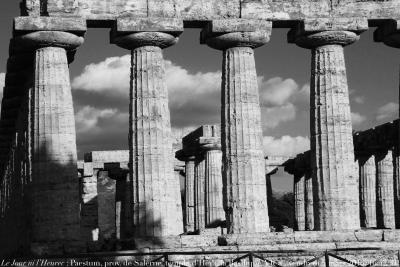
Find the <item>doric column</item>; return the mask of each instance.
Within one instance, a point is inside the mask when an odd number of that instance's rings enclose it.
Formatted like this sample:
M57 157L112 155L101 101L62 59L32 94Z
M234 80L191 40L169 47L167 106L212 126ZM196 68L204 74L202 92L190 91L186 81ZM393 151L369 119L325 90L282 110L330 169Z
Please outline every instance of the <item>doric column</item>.
M293 189L294 194L295 204L295 216L296 230L300 231L304 231L305 229L305 177L304 173L299 172L295 170L294 181L294 191Z
M67 250L73 250L80 238L79 223L79 193L77 174L77 158L75 124L68 63L67 52L74 50L83 43L83 38L71 33L56 31L38 31L19 36L14 38L14 49L19 50L35 49L34 76L34 85L30 94L32 106L31 125L32 147L32 180L30 189L32 225L31 233L32 243L31 247L34 253L62 253Z
M399 148L398 148L393 151L393 155L394 175L394 184L395 204L395 212L396 228L399 229L400 227L400 163Z
M205 150L205 223L206 227L212 227L223 226L221 225L225 220L225 213L223 208L222 187L222 156L221 147L219 143L211 143L207 144L203 144L201 149Z
M185 198L186 220L185 224L186 228L185 232L193 232L194 230L195 215L194 208L195 208L194 195L195 172L195 157L188 157L185 163L185 170L186 174L185 181L186 181L185 186Z
M396 48L400 48L400 20L386 20L374 33L374 40L377 42L382 42L388 46ZM398 131L397 144L394 148L394 169L395 189L394 187L395 195L395 206L396 228L400 228L400 177L399 172L400 166L399 161L400 163L400 152L399 154L400 149L399 144L400 146L400 124L398 120L395 125L398 127Z
M384 152L380 152L375 155L376 167L376 177L377 199L377 226L380 228L387 228L394 229L395 227L394 195L393 182L394 184L393 175L393 166L392 151L386 151Z
M307 170L305 174L305 230L314 230L314 209L313 194L312 179L311 170Z
M360 190L360 211L361 227L372 228L377 227L376 206L376 174L375 155L369 155L367 156L360 156L358 160L359 164Z
M127 233L129 225L126 214L127 212L126 208L129 208L128 204L126 200L126 195L131 192L128 190L129 186L129 169L125 168L121 168L117 166L106 164L105 168L108 172L108 177L116 181L115 190L115 234L117 239L122 239L129 238Z
M194 191L194 204L195 226L195 231L201 233L201 231L205 229L205 160L203 155L196 156L195 168Z
M315 21L306 21L297 28L289 32L289 41L294 42L300 47L312 49L311 78L311 118L311 163L313 180L315 213L314 214L314 230L347 230L360 228L359 215L358 182L357 168L354 157L351 116L344 53L344 46L351 44L359 39L358 32L367 29L367 20L353 20L351 24L346 21L333 22L322 20L315 25ZM342 29L347 27L351 28L355 26L355 31L346 31Z
M221 138L223 157L223 178L225 201L224 205L226 213L228 233L252 233L269 231L269 221L267 199L265 192L266 187L264 158L263 154L261 118L257 80L257 76L253 49L268 42L271 29L271 22L250 21L249 20L230 20L212 21L207 29L202 31L202 41L211 47L223 51L222 97L221 132Z
M177 25L177 32L163 32L161 25L159 33L152 28L147 32L142 32L150 24L146 23L139 26L131 21L124 21L118 20L113 42L121 47L131 50L132 56L130 99L130 118L129 137L130 159L130 172L133 182L133 206L134 236L144 236L148 237L177 235L183 232L182 212L179 181L174 178L173 159L171 137L170 114L168 106L168 95L166 84L165 70L162 50L178 42L176 37L183 30L182 25ZM156 29L159 25L152 24Z

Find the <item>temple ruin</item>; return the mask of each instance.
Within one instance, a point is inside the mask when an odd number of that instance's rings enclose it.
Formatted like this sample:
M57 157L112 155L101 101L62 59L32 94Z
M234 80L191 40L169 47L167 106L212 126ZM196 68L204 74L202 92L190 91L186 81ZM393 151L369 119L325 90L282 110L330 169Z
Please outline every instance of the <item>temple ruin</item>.
M396 0L162 0L23 0L21 4L21 16L14 18L13 37L10 42L5 85L0 118L0 163L1 185L0 255L75 255L79 253L132 250L219 250L264 249L274 251L306 248L312 251L346 248L400 249L400 226L399 147L399 121L393 122L353 135L344 51L345 47L358 41L361 34L372 27L376 28L374 40L395 48L400 46L400 1ZM128 141L129 151L91 152L78 165L74 114L68 65L77 57L87 28L110 28L110 42L131 53L130 110ZM254 50L268 43L274 28L288 28L288 42L311 51L310 150L292 159L266 159L262 147L262 128ZM183 138L181 149L173 151L163 50L176 44L185 28L201 28L201 44L221 51L222 81L221 126L203 126ZM270 232L271 185L270 177L278 166L283 166L294 178L296 228L294 232Z

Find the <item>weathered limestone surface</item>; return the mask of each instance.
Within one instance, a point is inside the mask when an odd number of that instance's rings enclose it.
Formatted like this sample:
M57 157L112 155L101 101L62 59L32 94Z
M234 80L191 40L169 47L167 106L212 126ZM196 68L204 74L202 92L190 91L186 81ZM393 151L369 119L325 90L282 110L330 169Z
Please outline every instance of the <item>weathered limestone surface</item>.
M306 171L305 176L305 230L314 230L314 207L313 194L312 177L310 169L309 171Z
M339 30L321 31L306 31L314 25L310 22L311 26L305 23L292 32L289 40L296 42L299 46L312 49L311 101L311 160L314 194L314 230L335 230L356 229L360 228L359 217L358 182L357 167L354 161L354 155L350 106L343 46L353 43L359 38L355 32ZM363 23L349 27L357 32L363 29ZM317 30L324 26L317 26Z
M388 152L379 153L375 156L376 164L376 176L377 198L377 221L378 227L382 228L386 228L395 229L395 221L394 198L394 193L393 184L394 184L392 151L386 151Z
M368 156L358 158L359 165L360 179L360 213L361 227L372 228L377 227L376 198L376 172L375 157L372 155Z
M206 174L205 165L205 158L196 158L195 168L194 191L194 200L195 222L195 231L200 232L205 229L205 172Z
M29 39L37 45L35 64L35 81L31 96L33 109L32 114L33 121L32 130L33 141L31 201L32 201L32 240L34 253L40 254L48 252L53 253L59 253L62 246L68 246L79 240L79 199L77 195L78 191L75 125L66 49L58 47L48 47L46 42L41 44L41 39L34 35L28 35L21 39ZM61 43L60 46L74 45L82 42L82 38L66 33L60 32L54 35L50 32L48 36L52 38L59 36L64 37L56 40L63 41L70 39L70 43ZM46 33L42 33L41 37L46 37Z
M335 17L367 17L371 19L378 19L399 18L400 3L395 0L384 1L380 0L347 0L343 1L329 0L295 0L291 1L281 0L248 0L244 1L236 0L170 0L166 1L156 0L117 0L113 1L91 0L82 1L54 0L43 1L35 0L26 0L22 6L22 14L26 13L32 16L45 15L67 17L77 16L92 20L99 24L105 20L111 20L122 16L147 17L181 17L186 20L194 22L225 18L251 18L275 20L279 21L300 20L307 18L324 17L328 18Z
M220 151L220 147L208 147L206 152L205 159L205 188L206 192L205 197L205 222L206 226L220 225L225 219L225 213L223 208L222 185L222 152Z
M195 163L194 158L190 158L186 161L185 165L186 177L185 182L186 180L185 189L185 201L186 199L185 207L186 221L185 225L186 227L185 232L193 232L195 228L194 226L195 218L195 204L194 199L195 173Z
M305 229L305 175L301 174L296 174L294 178L294 187L295 209L296 230L300 231L304 231Z
M265 192L266 187L265 174L265 168L262 145L261 111L260 111L257 78L253 48L263 45L268 41L271 25L267 23L261 24L254 22L251 26L255 28L266 25L265 32L237 32L225 34L218 33L225 23L214 21L207 30L202 33L203 42L214 48L223 50L222 103L222 114L221 139L223 155L223 173L224 193L226 198L225 207L227 221L228 233L246 233L269 232L269 224L267 198ZM214 33L214 28L219 30Z
M98 172L97 183L97 191L98 213L98 220L99 234L100 238L107 240L108 239L115 238L116 232L116 181L110 178L108 172L103 170Z
M395 212L396 228L399 229L400 227L400 161L399 148L397 148L397 149L393 151L394 172L394 184L395 204Z
M217 125L204 125L187 134L182 139L182 149L176 152L176 158L182 161L186 161L186 164L190 167L194 164L195 173L193 183L189 182L186 186L187 197L187 201L193 201L189 198L193 197L194 225L194 230L201 235L218 234L221 232L221 228L215 229L219 227L225 227L225 213L223 208L222 185L222 159L220 139L220 127ZM191 179L190 171L185 179ZM186 227L190 226L190 222L187 221ZM204 229L206 228L214 228L212 229Z
M182 208L179 181L175 179L173 165L170 118L168 103L168 96L165 79L165 70L162 49L175 44L177 40L173 34L159 32L140 32L124 35L115 32L113 36L113 42L132 51L132 65L131 72L129 144L130 150L130 173L133 183L133 216L135 236L162 236L177 235L183 233Z

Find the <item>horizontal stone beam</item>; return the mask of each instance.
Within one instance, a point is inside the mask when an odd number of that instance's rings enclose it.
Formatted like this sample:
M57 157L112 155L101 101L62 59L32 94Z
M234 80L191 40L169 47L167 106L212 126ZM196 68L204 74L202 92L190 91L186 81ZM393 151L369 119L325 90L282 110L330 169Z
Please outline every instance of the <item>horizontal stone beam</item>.
M219 20L213 20L208 23L207 28L208 31L214 33L219 33L240 32L249 32L264 31L271 32L272 26L272 22L270 21L258 19L221 19Z
M87 153L85 153L84 157L84 161L87 162L100 163L104 164L106 162L110 162L108 163L115 162L129 162L129 150L116 150L114 151L95 151Z
M63 17L28 17L16 17L14 20L14 32L17 33L22 32L45 31L60 31L71 32L82 35L86 32L87 28L85 19L81 17L71 17L67 18Z
M296 26L294 27L288 32L287 37L289 43L295 43L298 37L309 34L326 31L350 31L358 33L361 33L368 30L368 20L364 17L360 18L317 18L307 19L303 21L298 22Z
M173 18L166 18L151 17L147 18L139 18L135 19L127 18L120 18L116 20L116 24L114 30L116 32L120 34L126 33L145 32L162 32L175 33L180 34L184 29L183 22L181 19Z

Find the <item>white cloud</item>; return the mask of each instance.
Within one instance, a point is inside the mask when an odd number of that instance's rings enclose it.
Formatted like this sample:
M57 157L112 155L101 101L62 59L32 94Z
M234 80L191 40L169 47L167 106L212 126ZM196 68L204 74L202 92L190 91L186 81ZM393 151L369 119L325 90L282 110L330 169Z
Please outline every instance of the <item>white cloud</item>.
M106 109L100 110L96 108L90 106L86 106L81 109L75 114L77 132L80 133L93 133L93 132L98 126L99 120L104 119L108 119L116 115L118 111L119 110L113 109Z
M263 141L264 151L265 155L276 156L286 156L290 157L306 151L310 149L310 142L309 138L301 136L293 137L285 135L280 138L277 138L269 136L264 136Z
M266 81L265 82L262 76L260 79L259 77L260 91L260 99L261 105L266 106L281 106L286 104L292 96L298 90L298 86L296 82L292 79L288 79L284 80L279 77L272 78Z
M367 118L359 113L355 112L352 112L351 114L351 118L353 126L357 126L361 124L365 121L366 121Z
M308 84L304 85L300 88L298 84L294 80L290 78L284 80L280 77L271 78L265 82L264 77L259 77L260 97L260 101L261 105L266 107L277 106L283 106L289 103L304 102L308 102L309 100L310 88Z
M399 108L399 104L398 103L390 102L385 105L380 107L377 111L376 120L380 121L383 120L393 119L397 117L398 117Z
M171 114L171 122L174 127L198 126L198 125L220 123L221 95L221 72L203 72L191 73L183 67L176 65L170 61L166 60L165 64L166 68L166 80L169 93L169 103ZM260 100L262 109L264 128L267 129L276 128L280 123L294 120L296 117L297 106L308 103L304 106L308 106L309 92L309 85L305 85L300 88L298 84L292 79L283 79L278 77L265 80L263 76L258 78L260 90ZM73 79L72 85L75 90L83 91L100 94L104 97L112 96L121 99L126 99L129 93L130 59L130 55L126 55L121 57L114 57L108 58L101 62L87 65L81 75ZM116 105L121 102L116 101L114 106L106 108L114 108L121 109L121 105ZM94 105L96 103L85 103L84 105Z
M295 119L296 117L296 108L292 103L288 103L283 106L271 107L267 107L269 108L263 107L261 108L262 116L262 124L264 129L269 129L276 128L280 123L290 121Z
M358 104L362 104L365 103L365 98L362 96L358 96L354 97L353 101Z
M102 92L108 94L117 94L128 95L130 82L129 80L130 74L130 55L126 55L121 57L110 57L99 63L93 63L86 66L81 75L73 79L72 84L73 89L96 92Z

